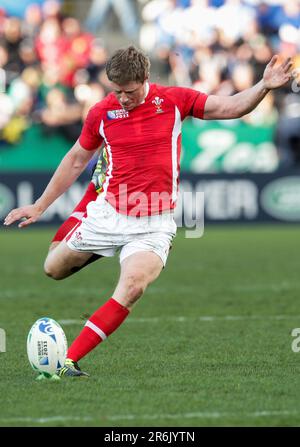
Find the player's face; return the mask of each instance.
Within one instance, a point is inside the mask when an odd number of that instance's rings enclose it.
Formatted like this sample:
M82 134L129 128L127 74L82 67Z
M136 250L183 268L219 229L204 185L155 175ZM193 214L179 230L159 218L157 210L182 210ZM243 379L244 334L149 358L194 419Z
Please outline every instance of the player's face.
M139 82L132 81L126 84L122 85L117 84L112 82L111 83L112 88L120 104L124 109L129 111L133 109L143 102L145 98L146 94L146 79L143 83Z

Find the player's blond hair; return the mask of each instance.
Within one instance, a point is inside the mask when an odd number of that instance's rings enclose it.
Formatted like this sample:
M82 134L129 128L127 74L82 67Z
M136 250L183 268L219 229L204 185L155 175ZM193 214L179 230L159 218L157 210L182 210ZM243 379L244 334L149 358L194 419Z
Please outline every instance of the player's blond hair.
M141 51L132 45L122 49L117 50L108 61L106 64L106 73L109 80L119 85L123 85L129 82L139 82L143 83L149 75L150 65L150 59Z

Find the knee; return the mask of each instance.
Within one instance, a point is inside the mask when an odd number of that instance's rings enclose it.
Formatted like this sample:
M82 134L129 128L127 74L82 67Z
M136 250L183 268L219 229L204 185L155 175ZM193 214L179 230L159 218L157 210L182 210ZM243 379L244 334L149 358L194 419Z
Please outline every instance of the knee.
M145 291L147 286L145 279L141 276L140 276L133 275L126 278L126 285L128 305L131 305L141 297Z
M64 278L64 275L56 268L52 265L46 260L44 264L44 273L49 277L52 279L56 280L60 280Z

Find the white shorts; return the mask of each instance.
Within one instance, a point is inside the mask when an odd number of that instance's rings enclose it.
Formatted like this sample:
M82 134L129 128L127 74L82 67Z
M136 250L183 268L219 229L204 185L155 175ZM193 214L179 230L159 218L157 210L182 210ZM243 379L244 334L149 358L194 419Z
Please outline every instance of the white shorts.
M120 251L120 262L132 254L142 251L150 251L157 254L165 266L172 240L175 236L177 227L172 212L164 213L159 215L140 217L135 217L124 215L119 213L105 200L103 196L99 196L96 201L89 203L87 207L87 217L83 218L80 224L72 230L66 238L67 244L70 249L81 252L90 252L107 257L111 257Z

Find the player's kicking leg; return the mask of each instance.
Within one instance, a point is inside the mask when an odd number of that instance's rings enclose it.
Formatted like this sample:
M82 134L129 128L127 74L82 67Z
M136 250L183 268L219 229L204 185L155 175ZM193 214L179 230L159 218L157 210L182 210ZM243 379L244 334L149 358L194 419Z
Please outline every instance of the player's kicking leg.
M90 182L84 196L77 206L76 206L71 215L60 227L56 233L50 245L48 254L44 264L44 270L47 275L48 276L54 279L59 280L63 279L77 272L87 265L97 260L102 257L91 253L86 253L84 257L78 256L69 257L67 262L63 263L61 261L61 251L60 247L67 235L71 233L81 222L82 218L86 213L87 204L91 201L96 200L98 193L93 182Z
M75 273L93 261L93 253L87 252L77 252L70 249L65 241L62 241L54 250L50 251L45 261L44 266L44 270L47 275L53 279L60 280L65 278ZM98 260L101 256L97 256Z
M82 219L86 213L86 209L88 202L96 200L98 194L95 187L94 183L91 181L88 186L82 199L76 206L69 217L59 228L53 238L50 245L49 252L59 245L59 244L67 235Z
M64 366L59 372L59 376L83 377L87 377L88 374L80 370L77 362L104 340L120 326L125 320L136 301L142 296L148 285L158 277L163 267L163 261L156 253L148 251L140 251L125 258L121 264L121 271L118 283L112 297L89 318L84 328L68 349L67 358Z
M88 203L96 200L98 196L102 191L108 162L106 149L103 147L94 170L92 178L82 199L77 205L68 219L61 225L53 238L49 248L49 252L45 262L45 273L50 277L54 279L63 279L77 272L87 265L97 260L102 257L95 254L90 253L87 260L82 260L76 257L76 264L72 266L71 259L67 265L63 265L62 269L59 268L61 265L59 257L59 251L55 251L70 232L79 224L86 213L86 208Z

